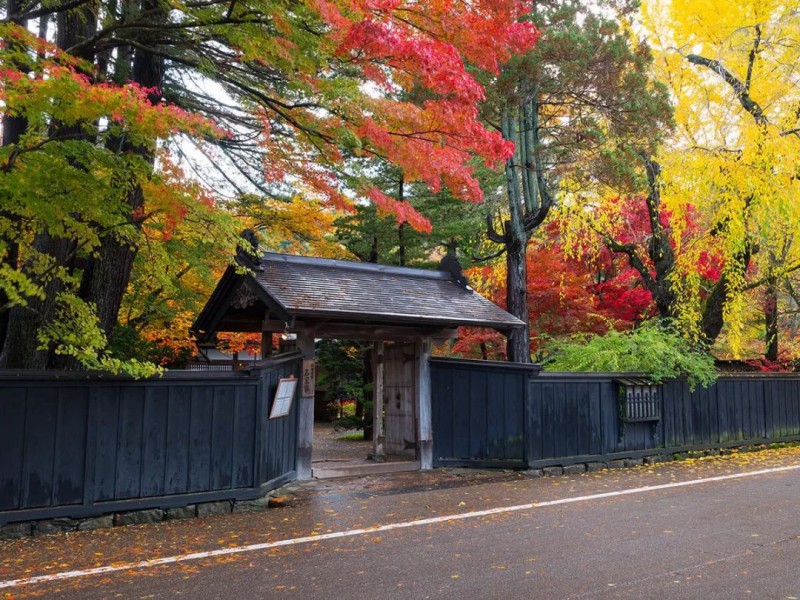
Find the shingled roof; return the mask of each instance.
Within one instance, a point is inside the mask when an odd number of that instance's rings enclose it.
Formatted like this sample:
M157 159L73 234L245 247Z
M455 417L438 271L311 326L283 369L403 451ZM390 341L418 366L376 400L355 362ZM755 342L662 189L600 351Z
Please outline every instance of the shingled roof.
M317 320L327 322L447 328L462 326L476 326L506 330L522 326L522 322L458 281L458 274L443 271L419 269L270 253L266 253L260 258L252 275L238 275L230 268L195 323L195 330L209 332L218 329L224 319L219 313L230 310L231 298L246 280L253 295L262 301L274 317L287 322Z

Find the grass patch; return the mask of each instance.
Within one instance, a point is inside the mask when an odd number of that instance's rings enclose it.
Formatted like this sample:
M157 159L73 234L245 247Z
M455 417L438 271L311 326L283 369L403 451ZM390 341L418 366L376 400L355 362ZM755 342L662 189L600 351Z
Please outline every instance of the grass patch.
M356 432L337 437L337 440L350 441L356 442L359 441L364 441L364 436L363 432Z

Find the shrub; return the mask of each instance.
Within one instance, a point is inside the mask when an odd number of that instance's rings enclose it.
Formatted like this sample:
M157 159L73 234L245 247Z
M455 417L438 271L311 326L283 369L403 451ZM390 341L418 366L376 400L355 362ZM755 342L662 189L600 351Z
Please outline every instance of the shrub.
M566 341L554 342L547 347L549 355L543 363L545 371L612 372L634 372L643 374L655 383L667 378L686 376L693 391L698 384L707 387L715 381L717 376L713 358L708 352L690 346L689 342L670 326L662 323L648 322L632 330L620 332L612 330L603 335L576 335Z

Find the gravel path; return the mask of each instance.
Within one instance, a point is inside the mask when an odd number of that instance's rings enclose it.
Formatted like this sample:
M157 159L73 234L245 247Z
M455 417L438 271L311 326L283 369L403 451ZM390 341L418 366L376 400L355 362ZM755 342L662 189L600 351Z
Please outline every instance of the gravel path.
M372 452L372 441L354 441L339 439L349 434L363 433L359 430L334 431L332 423L315 422L314 427L313 450L312 463L339 462L359 460L366 460L368 455Z

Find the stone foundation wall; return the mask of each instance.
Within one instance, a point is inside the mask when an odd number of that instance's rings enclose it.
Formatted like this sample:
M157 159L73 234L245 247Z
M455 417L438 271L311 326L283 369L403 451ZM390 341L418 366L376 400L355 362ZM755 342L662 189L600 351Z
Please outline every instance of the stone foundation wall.
M673 454L657 454L641 458L612 460L605 462L593 462L579 463L560 466L558 465L526 470L525 474L531 477L542 477L577 474L585 472L595 472L607 469L616 469L656 464L665 462L686 460L710 456L730 455L739 452L754 452L767 449L773 449L797 446L798 443L787 442L767 445L741 446L741 447L682 452Z
M158 508L114 513L101 516L80 519L60 518L12 523L0 527L0 539L5 539L61 532L85 531L103 528L150 523L199 517L264 510L282 504L273 492L260 498L240 501L228 500L193 504L182 507L162 509Z

